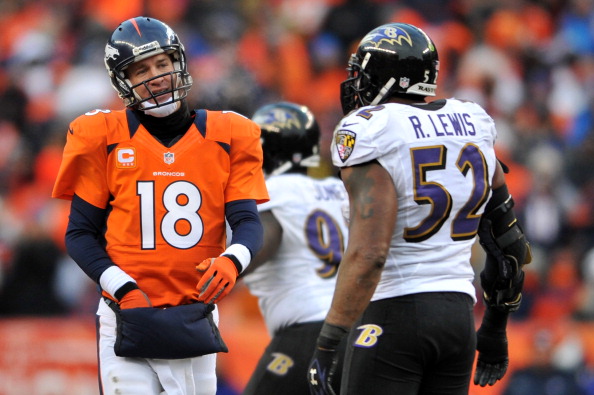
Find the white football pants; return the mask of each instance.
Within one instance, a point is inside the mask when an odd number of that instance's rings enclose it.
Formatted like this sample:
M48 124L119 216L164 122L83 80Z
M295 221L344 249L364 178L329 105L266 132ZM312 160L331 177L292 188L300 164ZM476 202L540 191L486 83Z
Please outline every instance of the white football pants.
M216 395L217 380L216 375L216 354L211 354L199 357L187 359L152 359L119 357L115 355L114 348L116 337L116 315L101 297L97 313L99 318L99 359L100 379L104 395ZM213 318L217 326L219 321L218 310L215 305L213 312Z

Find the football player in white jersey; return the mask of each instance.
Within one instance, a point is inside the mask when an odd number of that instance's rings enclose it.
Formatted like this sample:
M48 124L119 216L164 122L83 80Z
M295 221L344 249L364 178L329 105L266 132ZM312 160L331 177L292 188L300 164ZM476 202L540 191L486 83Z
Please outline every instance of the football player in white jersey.
M312 112L304 106L288 102L278 102L260 107L251 119L261 126L264 157L263 165L270 201L258 207L264 230L264 247L250 264L250 269L243 278L251 293L256 296L271 339L243 393L251 395L271 394L296 395L309 393L308 384L304 379L315 343L330 305L336 281L336 275L347 241L347 227L343 212L348 203L347 193L342 182L336 177L314 178L307 175L308 168L319 166L319 127ZM338 354L337 363L341 366L344 343ZM340 391L336 382L336 394Z
M341 84L341 102L345 116L335 128L331 149L333 162L338 167L349 196L350 208L349 242L340 267L332 305L319 336L307 377L312 394L331 394L335 379L335 347L350 330L341 387L342 394L461 395L468 394L476 349L479 353L474 383L481 386L492 385L505 374L508 362L506 327L508 314L519 307L523 280L522 266L530 261L530 249L512 209L513 201L505 184L504 167L495 156L496 129L492 118L477 104L454 99L428 101L426 96L435 96L439 65L437 50L429 37L414 25L391 23L372 30L363 38L348 64L349 77ZM472 310L475 303L474 273L470 263L471 249L477 235L488 256L480 278L487 308L480 330L476 333Z

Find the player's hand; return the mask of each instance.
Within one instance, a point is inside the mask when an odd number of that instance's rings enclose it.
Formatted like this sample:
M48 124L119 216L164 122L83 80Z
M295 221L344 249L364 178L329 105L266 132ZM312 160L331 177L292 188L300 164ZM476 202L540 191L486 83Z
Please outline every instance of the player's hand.
M220 257L206 259L196 266L196 270L203 273L197 285L198 297L198 301L206 303L216 303L222 300L231 290L235 284L238 276L237 268L231 259L225 256L218 256Z
M337 352L334 348L330 350L322 349L317 345L309 366L307 378L311 395L336 395L332 387L332 380L337 368Z
M505 375L509 364L508 353L508 343L505 331L496 331L482 325L477 332L477 349L479 353L477 363L474 379L474 384L483 387L487 385L492 386Z
M148 297L143 291L138 288L133 289L124 295L119 301L120 309L129 309L143 307L152 307L152 303Z
M316 342L316 347L307 372L307 378L311 395L336 395L332 387L332 380L336 372L338 361L338 355L337 350L339 345L342 340L348 333L348 328L324 322Z

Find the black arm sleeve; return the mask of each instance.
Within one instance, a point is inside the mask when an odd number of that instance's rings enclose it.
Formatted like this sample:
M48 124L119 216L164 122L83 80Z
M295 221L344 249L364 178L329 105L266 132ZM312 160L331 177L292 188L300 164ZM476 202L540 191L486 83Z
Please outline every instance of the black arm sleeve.
M94 281L98 283L101 275L105 270L114 264L109 257L104 248L103 230L106 216L106 210L92 205L76 195L74 195L71 204L71 208L67 230L65 239L67 252L85 273Z
M494 190L480 221L478 233L480 243L487 254L484 268L480 274L481 284L487 304L504 312L516 311L520 307L524 277L523 266L532 260L530 246L517 220L513 210L514 202L508 191L507 186L503 186Z
M225 205L225 215L233 233L232 234L231 244L241 244L248 248L252 258L259 252L263 245L263 227L260 220L255 200L239 200L230 202Z

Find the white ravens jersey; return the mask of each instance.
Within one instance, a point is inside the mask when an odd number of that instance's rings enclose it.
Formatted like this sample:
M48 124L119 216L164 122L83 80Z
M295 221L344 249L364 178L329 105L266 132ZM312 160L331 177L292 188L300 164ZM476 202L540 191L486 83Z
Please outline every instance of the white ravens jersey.
M493 120L478 104L449 99L425 104L408 105L395 103L363 107L348 114L336 127L331 147L333 164L341 168L375 160L387 170L392 178L398 196L398 207L395 232L392 238L389 254L379 283L371 300L377 300L414 293L444 291L455 291L467 293L476 301L475 290L473 284L474 272L470 263L471 247L475 240L480 218L491 192L491 185L496 167L494 147L496 132Z
M299 323L323 320L330 306L336 281L336 272L347 243L347 227L342 211L344 206L348 206L348 196L341 180L335 177L316 179L299 174L284 174L270 177L266 180L270 201L258 206L259 211L271 211L282 227L282 240L275 258L265 263L243 278L252 294L258 298L259 306L268 330L271 336L280 328Z

